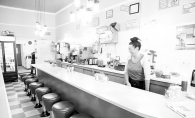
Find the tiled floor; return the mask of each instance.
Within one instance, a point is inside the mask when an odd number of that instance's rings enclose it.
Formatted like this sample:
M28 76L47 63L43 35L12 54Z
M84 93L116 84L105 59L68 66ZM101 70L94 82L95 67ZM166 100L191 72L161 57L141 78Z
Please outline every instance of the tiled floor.
M22 66L18 66L18 73L25 73L29 72L29 74L31 70L29 69L27 69Z
M42 118L39 116L42 111L42 108L36 109L34 108L35 102L30 101L30 97L26 96L26 92L23 92L24 88L24 86L23 82L19 81L20 82L15 82L5 83L8 99L11 112L12 116L12 118ZM48 117L43 117L46 118L50 118L50 116Z

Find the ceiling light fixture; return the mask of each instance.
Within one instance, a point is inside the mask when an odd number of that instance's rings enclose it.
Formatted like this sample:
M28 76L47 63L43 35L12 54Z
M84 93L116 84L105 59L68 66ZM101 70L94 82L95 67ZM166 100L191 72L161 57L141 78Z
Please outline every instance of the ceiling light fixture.
M42 37L44 36L47 30L47 26L45 24L45 0L35 0L35 5L36 17L36 21L37 19L36 24L35 35L38 35Z
M83 1L81 0L74 0L74 4L77 10L75 11L77 12L71 11L70 14L70 21L73 22L76 20L74 19L81 20L83 21L81 22L88 22L92 21L92 18L93 14L98 12L99 10L99 0L87 0L86 6L82 5L84 3L80 1Z

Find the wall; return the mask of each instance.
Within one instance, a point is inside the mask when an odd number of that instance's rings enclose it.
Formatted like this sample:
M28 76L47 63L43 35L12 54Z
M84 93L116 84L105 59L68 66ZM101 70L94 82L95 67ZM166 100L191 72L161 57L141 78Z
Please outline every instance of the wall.
M93 17L100 17L100 26L108 25L116 20L120 24L121 30L118 37L119 39L117 45L106 45L104 51L114 53L114 55L120 55L123 62L128 55L127 43L129 43L129 39L134 36L140 37L142 41L142 50L149 50L151 49L157 51L157 55L156 62L157 62L156 67L159 68L165 67L165 65L169 65L167 70L181 72L183 79L190 81L191 73L192 69L194 69L195 65L194 59L195 57L191 55L195 52L192 50L175 50L176 36L176 26L179 25L191 23L195 23L194 13L186 14L182 14L182 9L183 5L187 3L194 2L194 0L179 0L179 6L174 7L161 10L159 10L159 0L149 0L151 1L144 0L140 0L141 5L140 10L142 11L138 14L132 15L128 15L128 13L120 12L120 5L128 5L139 1L129 0L114 0L107 2L110 0L100 1L100 12L94 15ZM71 22L70 23L69 16L70 11L74 11L74 6L70 5L66 10L56 14L56 41L63 39L67 41L80 43L84 45L90 45L95 39L95 27L91 27L88 23L88 26L80 26L80 29L76 28L77 25L81 23L79 22L81 21ZM139 21L140 29L134 29L126 30L125 25L127 20L135 19L136 17ZM105 11L113 8L114 12L114 17L110 19L105 18L106 14ZM154 21L152 23L149 21ZM89 38L92 34L93 36ZM118 4L119 6L115 5Z
M182 9L183 5L191 2L195 2L194 0L180 0L179 6L161 10L160 11L158 6L160 1L156 0L150 0L150 2L146 1L147 0L142 0L141 26L140 34L140 36L146 43L147 41L147 47L148 49L152 49L156 51L158 56L156 59L158 67L162 67L164 64L168 65L170 70L175 71L180 71L183 76L182 78L186 80L190 81L192 69L194 69L195 67L195 56L193 56L193 55L195 51L193 50L175 50L176 36L176 26L191 23L195 23L195 20L194 13L184 14L182 14ZM156 23L152 24L147 24L147 21L151 21L152 20L156 20Z
M35 30L35 24L37 20L37 16L36 12L28 10L19 9L15 8L7 7L0 6L0 32L3 31L8 30L12 32L14 32L16 38L16 42L20 42L22 44L28 44L26 43L30 40L32 41L36 40L45 39L49 41L55 41L55 36L56 38L55 31L55 14L47 13L45 15L45 24L46 24L48 28L48 33L49 31L51 35L45 35L44 37L36 36L34 32ZM32 51L30 47L28 46L29 47L24 46L23 49L24 54L22 54L22 65L24 65L25 55L30 52L31 53ZM52 56L54 55L50 55L53 60ZM48 50L50 50L49 48ZM26 51L27 50L29 51Z
M93 17L99 17L99 25L96 27L92 27L90 23L84 26L81 22L82 21L78 20L74 22L70 22L69 15L70 11L76 11L73 9L75 9L73 5L72 5L65 10L57 14L56 15L56 26L57 24L56 31L56 41L60 40L64 40L68 42L77 43L78 43L84 46L91 46L92 43L96 40L97 40L96 28L98 28L101 26L109 25L114 22L118 22L120 26L120 30L118 35L118 39L119 39L117 44L109 44L103 45L103 52L104 58L107 53L112 53L114 57L116 56L120 56L122 61L125 61L128 55L128 45L130 37L137 36L139 36L139 28L135 29L127 30L126 27L126 22L129 20L134 19L138 19L138 23L139 21L140 14L129 15L129 12L120 11L120 6L123 5L128 6L131 4L138 2L140 0L124 0L122 1L116 0L112 1L101 1L100 4L100 12L93 15ZM106 19L106 11L112 9L113 9L113 18ZM77 26L80 25L78 29ZM120 52L124 52L125 53L120 53Z

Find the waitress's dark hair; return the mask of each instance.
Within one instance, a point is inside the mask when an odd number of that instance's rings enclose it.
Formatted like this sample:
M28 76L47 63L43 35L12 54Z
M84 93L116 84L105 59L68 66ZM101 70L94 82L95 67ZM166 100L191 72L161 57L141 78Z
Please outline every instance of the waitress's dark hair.
M129 45L133 45L135 48L138 47L139 49L140 50L141 47L141 43L140 43L141 40L138 38L136 37L131 38L130 40L131 42L129 43ZM140 40L140 41L139 41Z

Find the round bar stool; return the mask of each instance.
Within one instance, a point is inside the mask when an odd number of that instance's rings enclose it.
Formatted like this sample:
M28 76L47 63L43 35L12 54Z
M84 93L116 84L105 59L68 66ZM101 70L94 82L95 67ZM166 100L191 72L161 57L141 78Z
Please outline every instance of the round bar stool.
M19 73L19 75L21 78L30 74L31 73Z
M81 114L83 113L80 114L76 114L70 117L71 118L95 118L93 116L86 114Z
M20 79L24 82L25 88L25 90L23 91L27 92L27 89L26 80L31 78L35 78L35 76L33 75L28 75L23 77Z
M42 83L38 82L34 82L30 84L29 83L29 87L31 92L31 101L35 101L36 100L35 97L35 90L40 87L43 87L45 85Z
M25 81L27 88L27 96L30 96L31 94L30 87L29 89L29 84L33 83L34 82L38 82L38 79L36 78L30 78Z
M22 76L21 79L24 83L26 79L30 78L34 78L34 75L24 75L26 76Z
M58 94L54 93L49 93L47 94L46 94L42 96L43 110L42 114L39 116L44 117L46 117L50 115L50 113L47 113L52 110L53 103L54 104L59 101L60 101L60 96Z
M51 92L51 89L47 87L39 87L41 88L37 88L35 91L36 103L37 104L33 107L35 108L39 108L43 106L41 104L42 102L42 96Z
M70 118L71 115L72 117L74 110L74 105L70 102L66 101L63 101L55 103L52 107L52 111L53 117L51 118Z

